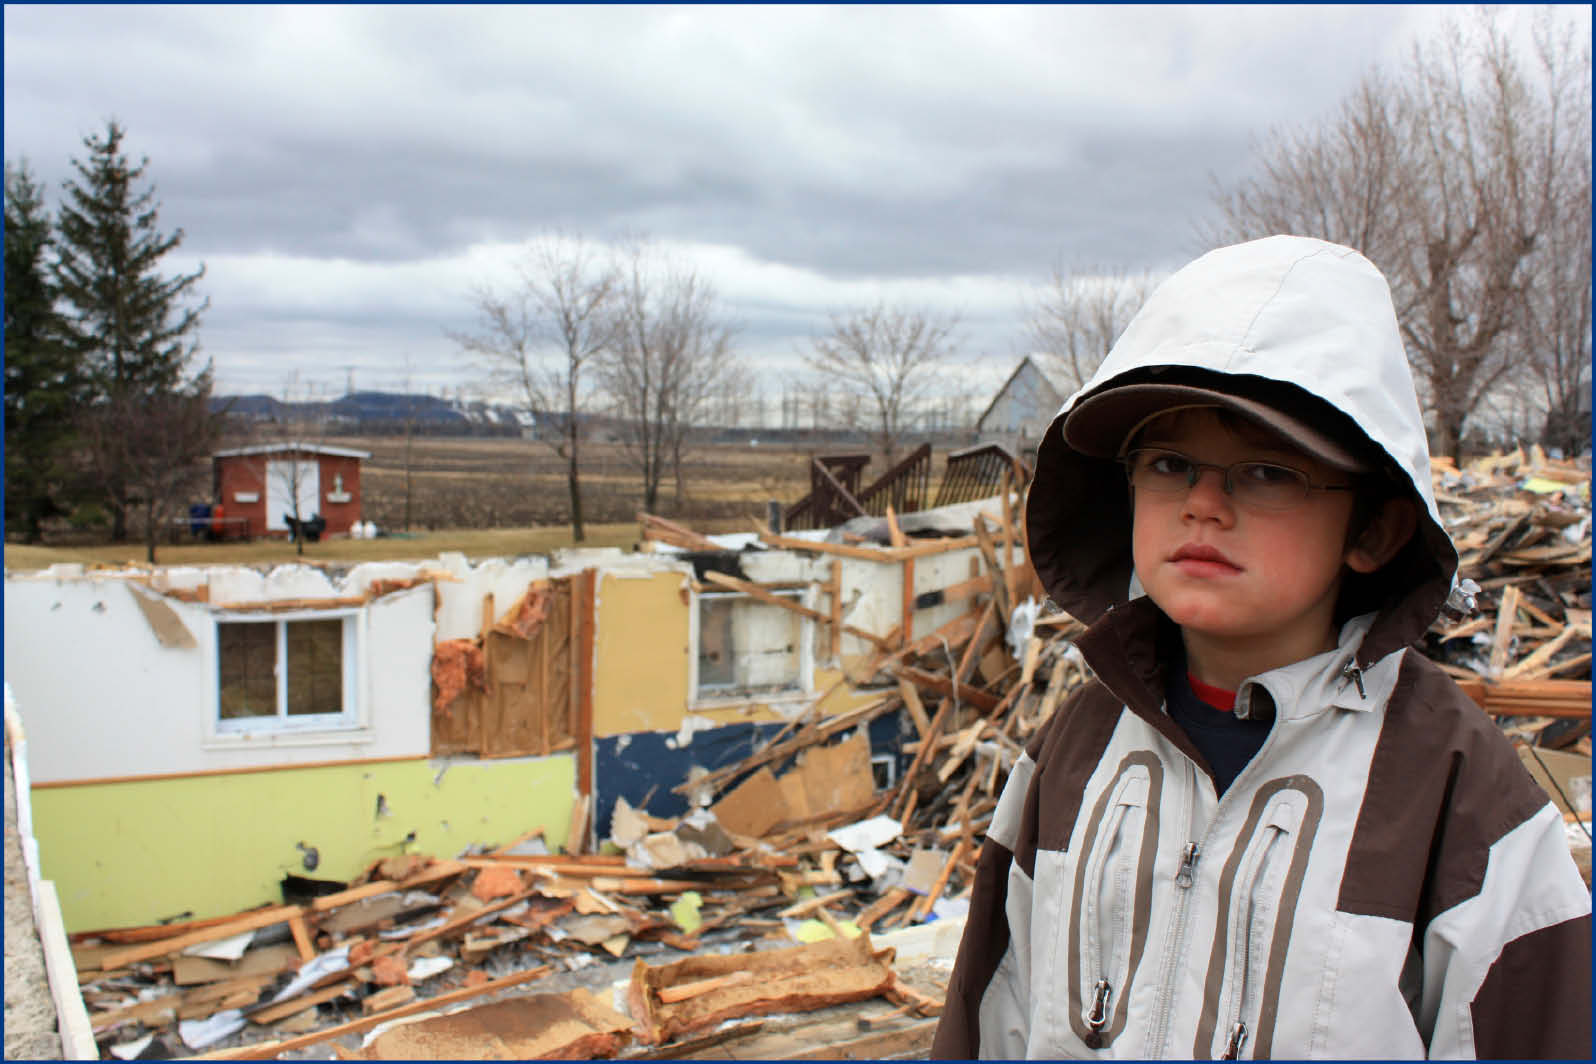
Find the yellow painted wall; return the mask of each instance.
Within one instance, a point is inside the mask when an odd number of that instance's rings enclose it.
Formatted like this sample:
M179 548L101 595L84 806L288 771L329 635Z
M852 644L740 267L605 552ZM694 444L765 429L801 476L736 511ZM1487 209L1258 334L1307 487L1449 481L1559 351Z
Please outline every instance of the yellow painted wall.
M607 736L646 730L677 731L689 709L690 607L682 573L662 573L643 578L601 573L598 592L593 705L594 735ZM693 707L692 712L723 724L784 721L790 716L759 702ZM829 717L879 697L881 692L855 690L845 684L824 699L821 712ZM818 696L843 676L839 669L816 668L812 687ZM817 641L824 637L823 629L817 632Z
M688 691L690 617L685 574L669 571L641 577L600 572L597 591L593 707L593 730L596 737L648 730L678 730L687 707Z
M568 831L575 784L575 760L563 754L549 758L443 762L417 760L33 789L31 799L43 877L55 881L68 932L146 924L187 912L196 918L225 915L281 898L280 881L288 873L346 882L376 860L405 853L453 857L474 843L502 845L541 825L551 846L562 844ZM298 841L317 848L320 860L315 872L304 869ZM385 815L378 815L378 795L384 798ZM412 830L416 841L401 845Z

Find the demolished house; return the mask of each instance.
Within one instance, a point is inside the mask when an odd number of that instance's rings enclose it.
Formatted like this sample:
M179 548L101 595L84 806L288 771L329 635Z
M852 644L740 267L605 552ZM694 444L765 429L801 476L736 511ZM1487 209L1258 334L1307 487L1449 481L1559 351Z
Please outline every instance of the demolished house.
M7 674L28 735L33 825L46 878L55 882L89 1021L102 1052L128 1057L151 1050L263 1059L330 1042L341 1057L684 1056L736 1041L748 1057L924 1055L982 839L1010 764L1088 671L1071 642L1080 625L1046 604L1021 548L1018 501L1006 478L999 495L914 513L859 516L826 530L710 536L643 514L641 551L571 551L544 558L272 569L54 570L7 577ZM1580 860L1589 877L1590 547L1588 471L1523 453L1456 470L1437 462L1437 496L1464 558L1460 614L1433 629L1424 647L1523 743L1526 761L1587 841ZM560 974L624 960L631 967L598 993L557 983ZM911 932L939 931L940 974L906 968ZM783 1043L783 1016L803 1014L806 1037Z

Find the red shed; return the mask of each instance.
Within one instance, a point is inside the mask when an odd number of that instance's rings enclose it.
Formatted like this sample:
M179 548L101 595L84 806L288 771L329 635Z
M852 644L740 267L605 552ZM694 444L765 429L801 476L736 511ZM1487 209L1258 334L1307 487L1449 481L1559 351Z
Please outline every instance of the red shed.
M366 451L293 441L222 450L213 454L214 497L227 532L246 536L287 535L294 511L293 498L298 495L300 520L309 520L319 515L325 523L323 534L346 533L361 517L360 462L371 455Z

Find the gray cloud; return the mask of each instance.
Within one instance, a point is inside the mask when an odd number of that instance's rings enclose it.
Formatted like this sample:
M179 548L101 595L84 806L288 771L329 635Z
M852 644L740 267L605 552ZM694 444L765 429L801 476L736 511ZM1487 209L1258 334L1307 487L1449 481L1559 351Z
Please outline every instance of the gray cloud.
M205 337L223 387L277 389L292 371L341 387L347 367L455 387L471 380L443 330L470 324L470 283L504 279L511 247L555 227L605 240L643 233L712 261L751 355L785 363L834 307L888 295L922 298L966 315L968 350L997 366L1018 352L1024 292L1058 262L1128 269L1171 269L1197 251L1193 226L1209 210L1210 174L1229 180L1247 167L1249 137L1326 113L1373 62L1393 63L1413 39L1459 9L1423 6L1119 7L108 6L7 5L5 15L5 151L57 189L87 135L114 115L127 126L129 152L149 156L166 226L185 229L184 259L208 263Z

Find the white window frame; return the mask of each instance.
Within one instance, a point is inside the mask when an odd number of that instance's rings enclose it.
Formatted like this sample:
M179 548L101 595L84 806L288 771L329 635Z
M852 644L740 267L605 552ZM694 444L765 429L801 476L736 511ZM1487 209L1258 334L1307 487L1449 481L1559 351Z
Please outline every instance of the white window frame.
M729 688L708 692L701 691L699 681L699 655L701 599L734 599L765 605L772 609L780 609L744 592L727 590L695 590L690 604L689 619L688 687L689 707L693 709L756 704L772 704L811 699L814 693L815 621L810 617L793 614L799 624L798 683L796 687L775 691L754 692L736 688ZM813 609L816 591L812 584L801 588L765 588L769 593L795 599L801 605Z
M362 679L363 673L361 652L364 642L364 610L355 609L299 611L270 614L235 614L217 615L209 682L211 699L205 745L210 748L258 745L263 738L280 745L309 745L370 741ZM342 621L342 709L341 713L292 716L286 714L287 677L284 673L287 624L328 620ZM221 714L221 625L262 624L275 626L277 671L277 715L222 719Z

